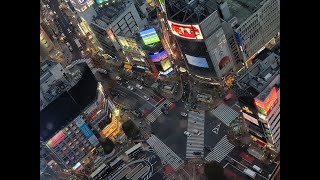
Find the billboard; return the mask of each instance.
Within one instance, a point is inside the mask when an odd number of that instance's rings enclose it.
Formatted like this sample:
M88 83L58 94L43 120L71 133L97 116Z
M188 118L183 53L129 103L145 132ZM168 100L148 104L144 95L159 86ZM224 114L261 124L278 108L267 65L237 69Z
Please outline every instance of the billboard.
M185 54L187 60L189 64L193 65L194 66L206 68L209 68L206 58L196 57Z
M164 60L160 62L160 63L162 67L163 71L166 71L172 66L170 61L168 58Z
M94 1L98 4L101 4L105 2L108 2L108 0L96 0Z
M231 60L229 56L229 53L228 48L226 44L227 43L221 43L221 45L218 45L218 47L214 49L214 55L218 63L219 68L220 70L224 68Z
M258 127L259 125L258 120L255 118L243 112L242 111L243 118L257 125Z
M47 144L48 144L50 148L54 148L59 144L65 139L65 136L63 131L61 131L58 133L53 137L49 140Z
M76 11L77 10L79 12L84 12L86 10L88 10L86 9L94 4L94 1L92 0L70 0L70 1Z
M98 144L98 140L91 130L88 126L83 120L80 116L78 116L75 121L75 123L79 128L81 132L86 138L87 139L88 139L91 144L94 145Z
M153 44L154 43L159 42L160 40L154 28L153 28L146 30L142 31L139 33L141 37L142 38L145 45Z
M168 23L170 27L172 33L177 36L188 39L203 39L202 33L201 33L199 25L191 25L181 24L173 22L172 22L168 20Z
M159 52L153 53L149 53L149 55L150 59L154 62L158 62L167 58L168 58L168 54L167 54L166 50L162 49L164 50L160 50Z
M260 101L259 99L255 98L254 103L256 106L259 112L260 113L266 116L267 116L272 109L273 107L276 103L278 99L278 95L276 87L273 87L270 92L268 96L266 97L264 101Z

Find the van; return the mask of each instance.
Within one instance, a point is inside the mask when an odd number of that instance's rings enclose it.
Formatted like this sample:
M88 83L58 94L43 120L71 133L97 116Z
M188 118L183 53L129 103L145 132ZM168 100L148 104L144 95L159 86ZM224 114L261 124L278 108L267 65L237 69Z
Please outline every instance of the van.
M259 167L255 165L253 165L253 169L258 172L261 173L262 173L262 169Z

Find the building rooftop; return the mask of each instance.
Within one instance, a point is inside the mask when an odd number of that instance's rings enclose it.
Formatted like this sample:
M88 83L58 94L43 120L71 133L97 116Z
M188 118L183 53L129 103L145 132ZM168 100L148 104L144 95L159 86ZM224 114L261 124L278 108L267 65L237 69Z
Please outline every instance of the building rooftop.
M81 69L83 75L76 85L75 85L69 90L64 92L57 98L43 109L40 113L40 137L42 141L47 141L56 133L64 127L76 117L88 106L94 101L97 95L97 87L98 83L93 74L89 68L86 64L87 63L83 63L79 65Z
M270 91L271 89L270 87L276 84L280 85L280 56L276 55L275 53L269 52L269 55L262 60L258 59L257 60L255 64L254 64L241 76L239 78L236 82L237 86L241 89L246 91L251 92L256 95L256 94L260 94L259 96L263 94L269 94L265 91Z
M265 0L225 0L225 2L227 2L230 12L233 16L237 17L238 23L240 25L258 9L262 6Z
M132 3L131 1L119 1L121 2L111 4L107 7L103 6L104 7L96 6L95 9L97 16L93 18L93 20L96 24L101 26L105 28L115 20L119 17L119 15L125 11Z
M201 22L211 14L215 11L217 10L217 4L215 0L166 0L165 3L166 7L167 17L170 21L171 20L183 23L187 23L198 24Z

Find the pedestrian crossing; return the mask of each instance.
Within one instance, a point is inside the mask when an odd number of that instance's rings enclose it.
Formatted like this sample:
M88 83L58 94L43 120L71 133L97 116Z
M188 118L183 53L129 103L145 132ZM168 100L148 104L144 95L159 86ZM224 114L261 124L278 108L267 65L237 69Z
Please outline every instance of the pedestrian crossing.
M170 164L173 169L177 170L184 162L181 158L177 155L167 146L159 139L154 135L151 135L147 141L147 142L154 150L161 159L167 163Z
M232 151L235 146L229 142L226 135L216 144L216 145L212 150L205 158L205 160L209 162L214 160L215 161L219 162L219 163Z
M191 137L187 137L186 152L186 159L195 158L203 157L204 143L204 131L205 115L204 111L200 112L189 111L188 114L188 132L191 133ZM195 152L201 152L201 156L192 154ZM198 130L200 133L200 135L195 134L194 130Z
M232 121L237 117L239 116L239 113L235 111L235 110L224 104L220 104L217 108L211 111L211 113L215 116L225 124L228 126L229 126Z
M153 110L146 118L146 120L147 120L151 123L155 121L162 113L161 108L165 105L163 104L167 104L167 105L169 108L172 103L167 99L165 99L162 103Z

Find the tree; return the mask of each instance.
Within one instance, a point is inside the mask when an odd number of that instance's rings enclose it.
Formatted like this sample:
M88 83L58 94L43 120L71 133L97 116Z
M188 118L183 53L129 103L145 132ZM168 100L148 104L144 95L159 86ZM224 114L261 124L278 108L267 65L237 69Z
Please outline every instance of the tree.
M114 143L108 138L104 139L100 138L100 142L103 149L106 155L107 154L108 154L112 152L114 148Z
M133 122L134 121L129 120L127 121L126 122L122 124L122 128L124 132L127 136L133 138L131 137L136 137L140 132L140 131Z
M205 163L205 167L204 171L206 175L208 180L227 180L227 179L224 175L224 171L223 167L219 165L216 161L212 161L210 162L206 164Z

